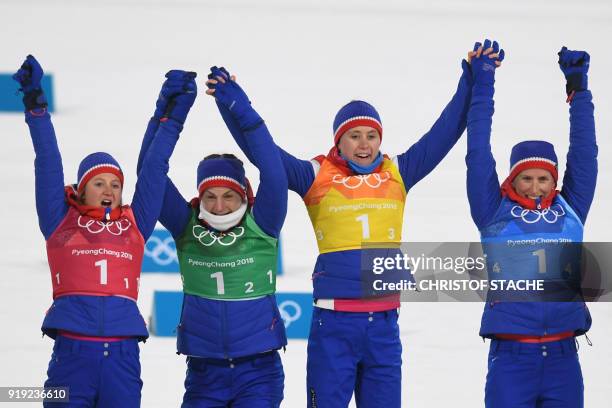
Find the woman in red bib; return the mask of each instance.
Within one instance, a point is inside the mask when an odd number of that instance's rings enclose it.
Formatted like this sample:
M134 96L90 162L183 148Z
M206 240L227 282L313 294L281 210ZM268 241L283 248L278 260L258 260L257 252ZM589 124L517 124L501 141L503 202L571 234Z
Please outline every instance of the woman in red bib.
M169 160L189 110L196 97L195 74L179 71L168 72L156 113L165 118L143 162L131 206L121 202L124 178L120 165L109 153L99 152L88 155L79 165L77 184L64 187L62 161L40 82L43 74L42 68L33 56L29 56L14 76L24 95L25 114L35 150L36 201L39 224L46 241L53 293L53 303L47 312L42 327L42 332L55 340L45 387L68 387L68 402L44 402L46 407L140 407L141 386L138 342L148 337L146 326L137 306L140 273L145 241L153 230L161 208Z

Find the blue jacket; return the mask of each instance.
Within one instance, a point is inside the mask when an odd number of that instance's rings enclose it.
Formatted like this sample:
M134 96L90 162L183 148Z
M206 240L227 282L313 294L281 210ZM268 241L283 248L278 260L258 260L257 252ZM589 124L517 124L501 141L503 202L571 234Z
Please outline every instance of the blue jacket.
M221 359L247 356L284 347L287 343L284 326L273 294L258 299L234 301L215 300L193 295L185 294L177 337L178 352L190 356ZM254 162L260 173L260 182L252 212L255 222L268 235L278 238L286 215L287 207L287 180L283 171L277 171L282 165L278 152L270 147L274 143L263 121L260 125L246 132L245 141L253 152ZM189 223L192 212L190 204L180 193L170 179L168 179L162 209L159 220L170 232L175 240L181 236ZM152 118L143 141L139 163L155 137L155 130L160 122L156 118Z
M465 130L472 86L472 79L469 65L464 61L462 65L463 73L460 79L456 92L430 130L424 135L405 152L393 158L398 168L407 192L438 165L456 143ZM315 264L313 274L314 299L347 298L362 298L362 288L360 283L360 275L362 259L362 250L346 250L319 255ZM312 185L316 176L313 162L296 158L278 147L287 176L289 189L304 197ZM230 115L222 106L218 105L220 112L232 134L244 153L253 162L253 158L242 132Z
M70 295L56 298L45 317L42 327L43 333L55 338L59 329L89 336L131 336L145 339L149 336L145 323L138 309L136 302L125 298L112 296L97 296ZM50 115L44 111L37 115L27 112L25 118L29 128L36 156L35 161L35 177L36 205L40 229L47 241L67 214L68 208L65 198L62 161ZM171 120L158 129L155 144L150 147L150 152L143 161L143 170L138 178L131 206L139 230L146 240L153 230L161 209L163 193L165 189L168 162L183 126Z
M493 86L475 85L468 117L467 188L472 217L480 232L483 243L535 239L540 238L582 241L583 226L593 199L597 175L597 148L595 137L592 97L590 91L578 92L570 105L570 144L562 189L547 212L540 210L526 211L517 203L502 195L490 144L492 116L494 111ZM486 302L481 324L480 336L493 338L495 334L516 334L540 336L569 331L574 331L578 336L590 329L591 317L584 301L568 302L501 302ZM520 265L522 270L514 273L528 272L529 263ZM531 263L537 262L536 257L531 256Z

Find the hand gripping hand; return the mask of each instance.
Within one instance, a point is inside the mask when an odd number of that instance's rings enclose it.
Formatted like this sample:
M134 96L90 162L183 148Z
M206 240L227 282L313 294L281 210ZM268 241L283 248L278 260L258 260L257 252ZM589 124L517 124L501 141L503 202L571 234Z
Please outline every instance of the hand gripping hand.
M23 102L26 110L30 111L34 109L45 108L47 107L47 102L41 87L41 81L44 73L42 67L32 55L28 55L19 70L11 77L20 84L20 91L24 92Z
M588 89L588 78L587 74L589 69L590 61L590 56L587 52L570 50L563 46L561 50L558 53L559 58L558 62L561 70L566 78L566 92L568 97L567 101L570 102L575 92L582 91Z
M193 105L197 96L197 86L195 80L197 75L195 72L178 70L171 70L166 75L166 80L163 84L156 105L155 117L160 118L161 121L165 121L169 118L173 119L184 125L189 110Z
M472 74L475 84L490 85L494 85L495 70L500 66L505 56L504 50L499 48L499 44L495 41L491 42L490 40L486 39L483 44L476 42L474 46L473 51L468 53L468 60L472 67Z
M257 112L252 108L251 103L243 89L239 86L235 80L235 76L231 76L227 70L223 67L220 68L213 66L209 75L206 83L209 89L205 92L216 98L217 102L226 108L236 120L242 130L247 130L255 127L263 121Z

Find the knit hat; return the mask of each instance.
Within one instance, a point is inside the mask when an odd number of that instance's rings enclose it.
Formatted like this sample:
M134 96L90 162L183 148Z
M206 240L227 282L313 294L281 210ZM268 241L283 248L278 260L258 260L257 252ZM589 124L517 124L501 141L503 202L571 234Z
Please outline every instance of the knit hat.
M119 179L123 187L124 177L122 171L118 163L110 154L103 152L96 152L85 157L81 162L78 169L77 193L82 193L88 181L98 174L107 173L115 174Z
M549 171L552 175L555 182L558 180L557 157L555 153L553 145L545 141L525 141L515 145L512 149L510 161L510 174L507 178L511 181L520 173L525 170L533 168L540 168Z
M197 171L197 187L200 197L206 189L213 187L224 187L229 188L235 191L245 200L247 199L247 189L248 183L245 175L245 171L241 161L236 158L223 157L223 155L217 155L211 158L206 158L199 163Z
M358 126L368 126L377 130L382 140L382 124L378 113L374 107L365 101L353 100L341 108L336 115L333 125L334 137L334 144L337 145L342 135L347 131Z

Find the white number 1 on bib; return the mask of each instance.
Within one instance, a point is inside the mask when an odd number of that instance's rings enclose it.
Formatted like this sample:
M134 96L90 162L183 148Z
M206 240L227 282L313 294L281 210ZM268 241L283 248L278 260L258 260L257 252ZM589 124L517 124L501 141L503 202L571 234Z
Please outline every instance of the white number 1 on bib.
M370 237L370 232L368 216L369 215L365 214L358 217L356 217L356 222L357 221L361 222L362 226L362 238L365 239L369 239Z
M212 274L211 273L210 277L216 279L217 287L217 294L221 295L225 295L224 284L223 273L221 272L217 272Z
M107 271L107 260L103 259L103 260L98 261L93 265L100 267L100 284L105 285L107 285L108 272Z
M540 249L533 252L531 254L538 257L538 265L539 273L545 273L547 272L546 263L546 256L545 251L544 249Z

